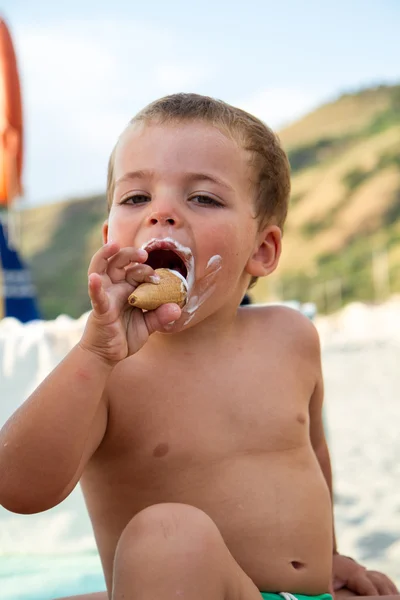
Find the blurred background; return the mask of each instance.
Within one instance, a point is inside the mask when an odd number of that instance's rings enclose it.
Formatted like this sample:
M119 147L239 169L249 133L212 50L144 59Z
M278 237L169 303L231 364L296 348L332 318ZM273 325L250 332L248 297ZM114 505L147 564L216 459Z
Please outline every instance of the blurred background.
M30 263L44 318L51 319L63 312L76 318L89 308L86 290L86 269L89 258L101 242L99 225L106 216L104 196L107 160L118 135L135 112L153 99L177 91L193 91L218 97L254 113L278 131L290 158L293 175L293 189L280 272L254 290L255 299L281 298L315 302L320 312L332 312L353 299L379 301L400 290L400 194L399 151L400 90L398 29L400 10L397 0L377 2L287 2L251 1L238 4L226 1L191 3L180 1L143 3L118 1L113 3L71 0L63 6L49 1L3 0L2 7L13 37L21 80L25 136L23 183L24 192L14 210L21 210L21 251Z
M4 172L19 174L19 181L1 196L0 220L6 232L1 240L0 299L0 425L79 338L89 306L87 294L87 267L91 256L101 243L101 225L107 216L105 193L107 161L116 139L131 117L147 103L170 92L191 91L214 96L252 112L278 132L292 166L292 194L280 270L251 291L252 302L288 301L299 307L313 306L321 336L328 397L328 425L337 477L336 509L340 536L349 552L400 581L400 499L395 487L395 436L387 428L388 414L393 427L400 417L397 406L400 306L400 3L396 0L336 2L247 0L241 3L205 0L196 4L180 1L141 3L132 1L72 0L66 3L1 0L0 15L12 41L20 87L20 117L14 112L14 128L18 136L12 160L5 161L7 117L1 118L3 146L0 161ZM21 517L0 509L0 598L10 600L48 600L55 596L103 589L101 570L80 492L76 490L65 504L44 515ZM354 478L368 467L375 470L376 496L369 489L367 506L364 491L354 487ZM360 413L369 415L371 428L360 437ZM22 310L22 294L31 303L24 315L13 311ZM0 103L5 103L6 86L0 86ZM369 486L371 475L361 485Z

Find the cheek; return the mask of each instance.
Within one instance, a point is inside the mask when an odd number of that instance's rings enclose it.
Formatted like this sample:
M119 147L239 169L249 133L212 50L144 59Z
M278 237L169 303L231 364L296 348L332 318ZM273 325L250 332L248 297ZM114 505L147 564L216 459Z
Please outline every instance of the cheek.
M122 214L115 211L111 210L109 215L108 224L108 241L114 241L119 243L123 246L128 245L132 242L132 225L126 217Z
M232 226L227 226L222 229L219 227L210 227L202 245L202 257L200 271L197 272L197 277L208 282L226 287L228 283L236 281L246 262L243 257L243 249L241 245L244 241L243 237L239 235L237 229Z
M226 226L222 232L219 230L213 238L219 242L214 242L216 253L220 254L226 266L230 265L232 269L241 265L242 262L247 260L247 256L248 252L247 248L249 243L250 236L250 232L245 232L232 225Z
M224 227L218 226L206 228L205 240L209 247L213 247L216 252L221 251L225 252L228 250L232 251L233 248L237 248L237 244L240 242L238 229L234 225L226 224Z
M214 256L220 256L225 263L234 246L235 242L232 236L232 229L226 226L223 230L219 227L209 227L203 237L202 246L204 259L209 260Z

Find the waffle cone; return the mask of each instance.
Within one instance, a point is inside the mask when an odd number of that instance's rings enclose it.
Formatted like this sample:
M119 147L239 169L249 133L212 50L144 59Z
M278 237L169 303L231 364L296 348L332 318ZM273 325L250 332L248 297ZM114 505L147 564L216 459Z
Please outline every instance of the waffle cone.
M175 303L182 307L186 304L187 288L182 278L169 269L161 268L154 271L160 276L160 283L156 284L146 282L138 286L129 297L128 301L130 305L145 310L154 310L163 304L170 303Z

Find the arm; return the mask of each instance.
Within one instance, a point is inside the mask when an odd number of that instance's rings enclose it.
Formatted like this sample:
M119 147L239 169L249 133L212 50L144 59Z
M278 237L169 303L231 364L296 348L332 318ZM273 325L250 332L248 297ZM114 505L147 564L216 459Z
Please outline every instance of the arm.
M112 369L97 356L77 345L10 418L0 432L0 504L13 512L30 513L43 511L59 503L72 491L79 479L85 464L101 442L107 426L107 405L103 391L108 376Z
M106 430L108 409L105 388L109 376L116 363L139 350L155 330L162 331L165 325L181 315L178 305L168 304L147 313L129 306L126 299L139 283L155 275L152 268L142 264L147 258L146 252L132 248L119 249L118 244L108 244L96 253L89 268L89 292L93 309L89 316L81 341L54 370L8 421L0 432L0 504L14 512L31 513L44 511L61 502L75 487L88 461L102 441Z
M354 595L371 596L397 594L397 589L393 582L385 575L376 571L370 571L351 558L338 553L337 548L334 524L334 518L332 518L333 528L333 591L341 590L341 598ZM323 417L323 384L322 371L320 365L320 358L319 339L316 343L317 353L317 375L315 388L310 401L310 436L312 445L329 489L333 505L333 492L331 462L324 432Z
M315 330L315 344L316 384L310 400L309 410L310 418L310 440L328 487L333 507L332 471L329 452L325 436L323 421L323 404L324 390L320 354L319 341L317 337L317 333ZM337 553L336 537L334 523L333 512L332 510L333 536L333 554Z

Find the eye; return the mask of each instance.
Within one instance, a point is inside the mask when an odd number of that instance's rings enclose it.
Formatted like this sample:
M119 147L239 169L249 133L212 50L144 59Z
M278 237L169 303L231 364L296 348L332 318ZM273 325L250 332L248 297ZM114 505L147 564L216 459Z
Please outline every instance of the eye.
M140 204L144 204L150 201L150 197L147 196L143 194L133 194L123 199L120 203L121 204L132 204L136 205Z
M221 207L224 205L223 204L212 197L206 195L198 194L196 195L191 197L189 201L193 201L196 204L203 206L208 206Z

